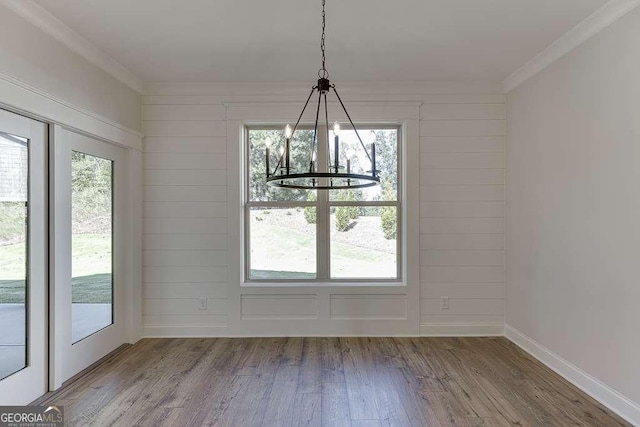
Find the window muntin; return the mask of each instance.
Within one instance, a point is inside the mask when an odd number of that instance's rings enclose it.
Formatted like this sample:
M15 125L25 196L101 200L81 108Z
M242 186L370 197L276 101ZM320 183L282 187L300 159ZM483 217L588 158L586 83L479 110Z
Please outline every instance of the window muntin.
M277 189L266 185L265 140L271 137L271 171L276 164L284 138L282 127L249 127L246 133L245 240L245 281L250 282L339 282L376 281L385 282L401 280L401 243L400 238L401 199L401 185L399 181L400 135L399 126L358 126L359 132L368 150L375 141L381 186L366 189L319 191ZM340 134L340 165L346 168L346 157L351 159L351 172L368 173L370 163L353 130L343 129ZM297 130L291 145L291 165L294 170L306 171L309 164L309 150L313 136L313 129L303 128ZM318 131L317 157L333 164L333 144L327 144L326 135L333 142L333 132L320 127ZM315 270L309 266L315 262Z

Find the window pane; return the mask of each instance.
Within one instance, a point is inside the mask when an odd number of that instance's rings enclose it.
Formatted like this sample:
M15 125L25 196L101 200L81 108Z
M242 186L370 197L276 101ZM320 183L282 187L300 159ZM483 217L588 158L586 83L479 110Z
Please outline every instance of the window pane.
M0 380L26 367L26 318L27 262L28 169L28 139L0 133Z
M250 208L250 279L312 279L316 277L316 231L315 227L316 207L298 208Z
M113 221L113 161L77 152L72 152L72 327L72 342L74 343L108 326L113 323L113 274L112 251Z
M331 212L330 248L331 254L331 278L397 278L397 207L347 207L332 207Z
M266 141L268 137L272 142L270 149L270 171L273 172L280 159L280 153L284 146L284 130L265 130L249 129L249 201L307 201L308 190L277 189L266 185ZM313 140L313 130L298 130L294 133L294 138L290 144L290 167L291 173L307 172L309 168L311 144Z
M364 201L378 201L382 200L397 201L397 179L398 129L374 129L358 128L358 132L371 156L371 142L376 144L376 169L378 169L381 185L368 188L352 190L331 190L330 195L330 201L343 201L347 200ZM347 159L349 159L351 172L361 174L370 174L371 163L356 134L349 126L344 126L339 135L339 165L343 168L340 172L347 172ZM331 129L330 136L330 160L333 167L335 161L334 154L335 135Z

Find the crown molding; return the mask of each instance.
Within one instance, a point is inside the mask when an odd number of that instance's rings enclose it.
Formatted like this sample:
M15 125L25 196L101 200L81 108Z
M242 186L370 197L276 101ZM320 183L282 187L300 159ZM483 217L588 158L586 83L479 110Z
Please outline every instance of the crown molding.
M144 95L151 96L174 96L178 95L217 96L229 97L238 96L300 96L308 93L315 80L311 79L304 82L295 81L287 82L145 82ZM402 81L367 82L344 81L336 83L341 93L348 96L356 95L379 96L392 95L418 98L422 95L481 94L503 94L502 82L498 81L420 81L416 82Z
M93 64L139 93L142 93L144 86L143 80L123 66L110 56L70 28L59 19L32 0L3 0L1 3L25 19L38 28L58 41Z
M604 5L561 37L554 42L524 65L514 72L503 81L504 92L508 92L514 89L524 82L538 73L569 52L576 48L595 35L640 5L640 0L611 0Z

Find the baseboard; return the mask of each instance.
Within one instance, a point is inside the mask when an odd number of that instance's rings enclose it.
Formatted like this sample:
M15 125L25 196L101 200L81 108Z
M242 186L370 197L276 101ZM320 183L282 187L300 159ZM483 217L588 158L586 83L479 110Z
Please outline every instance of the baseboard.
M213 338L217 337L236 338L269 337L348 337L356 336L371 337L410 337L421 336L426 337L430 336L437 337L488 336L504 336L503 323L428 323L420 325L419 333L412 332L404 333L392 333L385 331L378 333L365 332L339 331L335 330L329 331L318 331L295 333L276 333L268 331L256 331L249 333L228 330L229 326L220 326L148 325L143 327L143 338L199 338L208 337Z
M525 351L589 395L632 424L640 427L640 405L632 401L572 364L542 345L511 326L505 324L505 336Z
M199 326L181 325L145 325L142 329L142 338L205 338L226 337L228 334L228 325Z
M420 325L420 336L441 336L445 337L450 336L502 336L504 332L502 323L428 323Z
M331 337L417 337L420 335L414 334L395 334L383 333L379 334L363 333L337 333L333 332L323 333L283 333L261 332L242 333L230 332L227 327L206 327L164 326L162 327L144 327L143 338L282 338Z

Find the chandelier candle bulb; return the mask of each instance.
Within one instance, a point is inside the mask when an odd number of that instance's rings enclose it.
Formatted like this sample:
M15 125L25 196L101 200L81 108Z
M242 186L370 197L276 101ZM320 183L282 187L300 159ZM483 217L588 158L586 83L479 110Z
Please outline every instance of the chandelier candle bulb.
M290 172L290 140L292 136L292 130L289 124L287 124L285 128L285 141L286 161L285 165L286 169L286 173L289 174Z
M372 166L372 174L375 178L376 174L376 152L375 143L372 143L371 146L372 160L371 158Z

